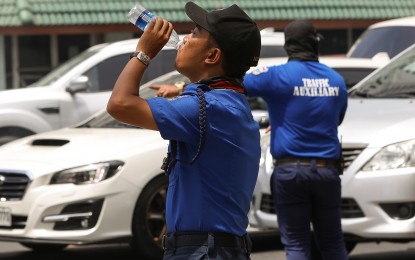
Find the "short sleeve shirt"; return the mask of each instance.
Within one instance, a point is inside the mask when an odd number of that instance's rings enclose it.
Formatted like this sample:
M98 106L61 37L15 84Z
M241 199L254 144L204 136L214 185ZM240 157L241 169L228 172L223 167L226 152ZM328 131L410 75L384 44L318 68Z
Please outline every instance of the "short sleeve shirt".
M289 156L312 157L335 159L339 158L341 149L338 137L338 126L347 110L347 91L344 80L341 75L329 67L316 61L290 61L285 64L266 67L259 67L253 70L245 76L244 81L248 96L260 96L267 102L271 128L271 154L277 158Z
M184 232L191 231L214 232L226 232L237 235L245 235L248 222L247 216L250 206L259 168L260 151L259 130L258 123L254 120L245 96L240 93L229 90L213 90L205 92L206 104L207 131L205 144L197 160L191 165L184 162L190 162L198 149L200 136L199 125L199 102L196 89L198 84L192 84L187 86L183 94L172 100L161 98L152 98L147 100L159 129L162 138L169 140L178 140L177 156L178 161L169 176L169 183L166 206L167 227L169 232Z

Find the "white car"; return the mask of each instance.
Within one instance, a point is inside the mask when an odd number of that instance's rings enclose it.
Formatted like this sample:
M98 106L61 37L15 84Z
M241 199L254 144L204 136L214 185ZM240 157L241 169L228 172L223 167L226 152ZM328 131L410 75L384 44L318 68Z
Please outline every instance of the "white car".
M34 134L58 129L72 125L84 120L105 107L113 87L121 71L129 59L129 55L136 49L137 39L131 39L112 43L105 43L94 46L74 57L55 69L35 83L26 88L0 91L0 145L18 138ZM141 81L142 84L166 73L175 70L174 63L177 51L171 47L164 47L160 53L151 61ZM280 32L261 33L262 40L261 57L287 56L283 49L284 35ZM180 34L180 38L185 37Z
M367 76L349 91L349 104L344 121L339 128L339 136L341 140L346 164L346 168L342 177L342 225L346 241L346 246L349 252L360 242L371 241L378 242L382 241L407 242L415 240L415 191L414 187L415 173L415 109L414 105L415 93L415 44L397 56L386 65ZM273 169L272 158L269 152L269 135L263 134L262 139L263 154L260 167L260 171L250 216L250 225L259 228L278 228L276 221L276 214L270 190L270 178Z
M74 57L55 69L35 83L25 88L0 91L0 145L15 139L33 134L59 129L78 123L99 111L105 107L116 80L129 59L129 55L134 51L137 44L137 39L131 39L117 42L100 44L92 47ZM143 83L174 70L174 62L176 55L176 49L166 46L152 61L142 79Z
M165 201L168 179L163 173L160 167L167 150L168 142L162 139L157 131L140 129L117 122L103 110L86 121L75 126L29 136L4 144L0 149L0 241L15 241L34 250L60 250L71 244L77 245L108 242L130 242L132 247L141 255L151 257L161 257L161 237L165 231ZM155 96L155 92L146 87L140 94L145 97Z

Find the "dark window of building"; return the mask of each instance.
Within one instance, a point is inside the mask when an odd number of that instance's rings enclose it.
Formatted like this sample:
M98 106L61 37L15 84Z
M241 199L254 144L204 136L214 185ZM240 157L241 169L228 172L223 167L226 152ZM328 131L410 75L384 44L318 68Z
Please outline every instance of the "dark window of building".
M90 36L88 35L61 35L59 36L58 37L58 46L59 64L63 63L64 62L74 56L80 53L90 47Z
M5 41L4 40L5 46L5 52L4 50L5 58L6 81L6 87L7 89L11 89L12 87L12 58L11 37L7 36L9 37L4 37Z
M322 34L323 38L320 42L320 48L319 46L320 54L323 55L342 54L346 54L348 50L347 31L345 30L318 30L320 31L318 32Z
M38 80L41 76L45 74L49 71L51 66L50 41L50 37L46 35L44 36L18 36L19 54L19 59L20 83L20 87L24 87Z

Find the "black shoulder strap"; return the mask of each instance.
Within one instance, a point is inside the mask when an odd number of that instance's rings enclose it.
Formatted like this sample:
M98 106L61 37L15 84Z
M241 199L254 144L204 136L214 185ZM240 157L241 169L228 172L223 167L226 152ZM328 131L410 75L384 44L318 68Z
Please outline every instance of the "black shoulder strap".
M204 92L202 88L209 90L210 88L205 85L201 85L196 88L199 101L199 128L200 136L198 149L195 155L191 161L185 161L176 159L177 151L177 140L169 140L170 146L170 152L167 153L167 157L164 158L161 168L168 176L171 170L174 166L177 161L188 164L193 164L199 156L204 146L206 138L207 119L206 106L206 101Z

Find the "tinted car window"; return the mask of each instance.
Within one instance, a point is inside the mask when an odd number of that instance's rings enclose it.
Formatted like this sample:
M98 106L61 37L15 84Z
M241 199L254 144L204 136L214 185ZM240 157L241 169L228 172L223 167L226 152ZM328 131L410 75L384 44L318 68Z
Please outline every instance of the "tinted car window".
M394 27L377 28L368 30L357 40L356 45L352 47L348 56L350 57L367 58L371 58L375 55L380 52L387 52L390 58L394 57L396 55L408 47L415 43L415 27L406 27L392 26Z
M89 85L88 92L93 92L108 91L112 90L118 77L125 65L128 61L130 55L124 54L109 58L99 63L86 72L84 75L88 76L89 81Z
M172 49L166 49L158 53L156 57L152 59L148 67L148 68L144 74L141 81L141 85L157 77L172 71L175 70L175 60L177 52L176 50Z
M88 76L90 85L87 92L113 91L112 90L119 75L128 61L129 59L129 54L123 54L117 56L111 57L101 62L86 72L84 75ZM151 80L168 72L175 70L174 64L175 64L176 51L172 49L173 50L164 50L159 53L150 63L148 67L141 80L141 85Z

